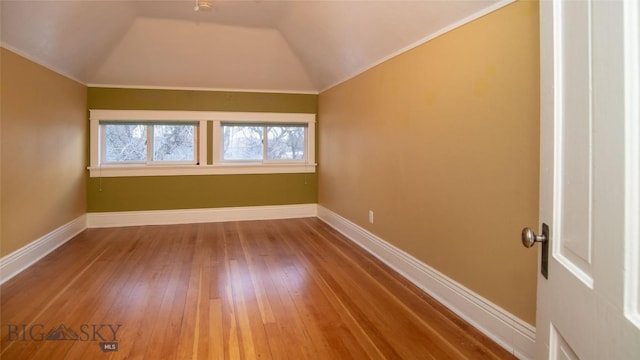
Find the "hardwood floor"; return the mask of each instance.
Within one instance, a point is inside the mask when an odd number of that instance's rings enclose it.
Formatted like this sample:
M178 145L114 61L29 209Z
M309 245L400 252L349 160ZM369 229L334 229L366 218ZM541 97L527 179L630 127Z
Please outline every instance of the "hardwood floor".
M511 355L384 265L316 218L289 220L216 223L103 229L88 229L1 287L1 359L352 359L509 359Z

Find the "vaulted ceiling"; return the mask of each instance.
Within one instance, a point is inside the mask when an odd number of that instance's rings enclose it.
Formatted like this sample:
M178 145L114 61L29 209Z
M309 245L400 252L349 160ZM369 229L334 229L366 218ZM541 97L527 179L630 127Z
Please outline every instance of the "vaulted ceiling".
M218 89L317 93L341 82L389 58L424 42L448 30L509 3L514 0L310 0L282 1L260 0L212 0L210 9L193 10L197 0L1 0L1 34L2 46L90 86L108 86Z

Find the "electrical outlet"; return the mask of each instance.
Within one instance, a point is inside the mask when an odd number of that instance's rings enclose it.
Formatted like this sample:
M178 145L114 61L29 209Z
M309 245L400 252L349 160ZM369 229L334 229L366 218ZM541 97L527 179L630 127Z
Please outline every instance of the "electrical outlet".
M374 212L371 210L369 210L369 221L372 225L374 222Z

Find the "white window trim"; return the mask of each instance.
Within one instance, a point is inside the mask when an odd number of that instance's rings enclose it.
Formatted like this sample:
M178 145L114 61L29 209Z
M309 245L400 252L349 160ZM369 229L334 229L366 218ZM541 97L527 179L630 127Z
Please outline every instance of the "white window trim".
M91 109L90 114L90 165L88 169L91 177L157 176L248 174L301 173L314 173L316 169L315 156L315 114L307 113L272 113L250 112L186 111L122 110L103 110ZM133 121L172 121L199 122L198 141L199 164L180 165L172 164L100 164L100 149L99 126L100 121ZM294 123L307 124L307 135L305 152L307 156L306 162L292 162L236 163L220 161L220 126L221 122L229 122ZM213 145L213 164L208 166L207 149L208 140L207 121L213 121L213 136L211 140Z

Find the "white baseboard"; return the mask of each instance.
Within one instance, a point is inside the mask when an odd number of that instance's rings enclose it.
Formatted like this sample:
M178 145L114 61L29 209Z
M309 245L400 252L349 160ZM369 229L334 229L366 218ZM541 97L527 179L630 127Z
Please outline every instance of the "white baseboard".
M81 232L86 229L86 215L82 215L45 235L12 253L0 259L0 284L4 283L54 250Z
M357 225L335 213L323 207L318 205L317 212L319 218L389 266L482 332L497 343L520 359L532 359L535 355L535 327L525 322L434 269Z
M230 221L263 220L310 217L317 217L317 204L310 204L271 206L193 209L173 210L141 211L87 213L87 228L152 225L162 225Z

